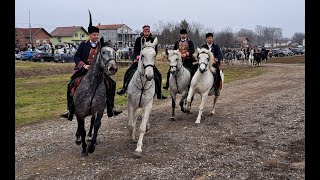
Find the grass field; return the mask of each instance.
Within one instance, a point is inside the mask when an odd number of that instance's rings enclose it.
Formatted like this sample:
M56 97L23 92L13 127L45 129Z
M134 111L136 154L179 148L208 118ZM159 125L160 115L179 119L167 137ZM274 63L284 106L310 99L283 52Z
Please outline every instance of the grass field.
M70 63L60 64L62 63L50 63L28 62L16 61L15 97L15 117L16 127L38 122L57 119L60 118L59 114L66 111L66 87L71 75L74 64ZM225 84L233 81L258 75L266 71L265 67L254 67L256 68L241 66L233 66L223 65L223 69L225 76ZM121 67L117 73L113 78L117 83L117 89L122 87L123 76L127 68L128 67ZM120 96L116 95L115 100L115 108L125 110L127 101L126 96ZM168 64L160 61L157 66L163 77L163 84L166 80L166 73L168 69ZM165 95L169 96L169 91L163 90Z

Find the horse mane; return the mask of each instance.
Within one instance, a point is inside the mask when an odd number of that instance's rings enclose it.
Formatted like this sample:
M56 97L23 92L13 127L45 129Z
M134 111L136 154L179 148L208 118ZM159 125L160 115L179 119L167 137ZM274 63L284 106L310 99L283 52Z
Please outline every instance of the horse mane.
M213 67L214 56L210 48L209 50L205 48L198 48L198 55L202 54L200 53L204 53L208 54L209 58L209 67L210 71L214 73L215 71L216 73L216 68Z

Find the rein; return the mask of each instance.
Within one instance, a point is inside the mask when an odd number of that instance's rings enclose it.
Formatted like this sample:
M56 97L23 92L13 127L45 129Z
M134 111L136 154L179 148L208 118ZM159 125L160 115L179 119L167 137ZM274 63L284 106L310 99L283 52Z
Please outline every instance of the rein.
M180 75L173 75L175 78L177 89L179 94L180 92L178 86L178 85L177 81L178 83L177 78L179 77L183 74L184 70L184 68ZM170 66L170 69L174 67L176 67L178 73L180 71L183 65L182 63L181 65L178 69L177 65L175 66Z

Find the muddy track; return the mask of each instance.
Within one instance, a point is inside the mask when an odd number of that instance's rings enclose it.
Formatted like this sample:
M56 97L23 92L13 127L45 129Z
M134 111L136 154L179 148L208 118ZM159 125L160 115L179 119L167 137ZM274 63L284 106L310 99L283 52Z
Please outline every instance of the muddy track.
M183 114L177 106L176 121L169 121L171 109L171 99L158 101L153 110L150 118L151 128L144 137L143 157L138 159L131 157L136 145L129 142L127 126L127 112L113 118L104 117L99 133L96 151L85 158L80 157L81 147L74 144L76 125L75 119L71 122L58 118L54 121L36 124L16 129L15 150L15 179L136 179L238 179L304 179L305 163L305 137L304 133L305 113L305 64L271 64L264 65L269 69L268 73L252 78L233 82L225 85L218 100L215 116L208 116L211 110L213 97L208 101L200 126L194 123L197 116L200 96L196 96L191 110L193 114Z

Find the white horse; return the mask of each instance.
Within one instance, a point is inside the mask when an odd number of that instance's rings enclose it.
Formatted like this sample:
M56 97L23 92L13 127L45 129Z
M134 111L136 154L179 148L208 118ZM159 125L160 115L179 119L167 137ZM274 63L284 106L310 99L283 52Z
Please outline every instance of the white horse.
M159 43L157 38L154 39L153 43L149 42L146 42L143 36L141 43L142 46L140 54L140 58L138 62L138 67L131 80L128 85L127 93L128 101L128 117L129 135L131 135L131 139L136 143L136 130L137 116L136 111L141 108L143 108L144 112L141 123L140 128L140 133L137 144L134 154L137 157L141 157L142 154L143 138L147 130L147 124L149 129L149 124L148 120L152 109L153 103L153 99L155 94L155 90L154 73L153 69L155 64L156 56L155 46Z
M191 104L191 98L198 92L201 96L201 103L199 107L199 113L197 119L195 123L199 124L202 116L203 110L203 109L208 98L208 96L210 96L214 94L213 87L214 81L214 77L213 73L216 73L216 68L212 67L214 56L211 51L211 49L207 50L206 48L202 48L202 49L197 48L198 53L199 53L198 57L199 67L198 69L192 78L188 94L187 101L186 112L190 112ZM212 114L216 113L215 112L215 105L217 101L218 97L219 96L215 96L213 105L213 109L211 113Z
M249 58L247 64L248 65L249 65L253 66L254 62L254 51L252 48L250 51Z
M175 120L175 116L176 96L177 94L181 94L182 96L179 104L182 112L186 112L183 106L185 104L185 100L188 94L188 88L190 81L191 75L190 71L185 68L182 61L181 54L178 50L168 50L167 54L169 63L170 63L170 74L169 81L170 93L172 100L172 115L170 118L171 120Z
M116 60L120 60L122 56L122 52L121 49L118 49L116 52Z
M238 52L240 63L243 64L245 63L245 55L243 51L241 50L238 51Z

